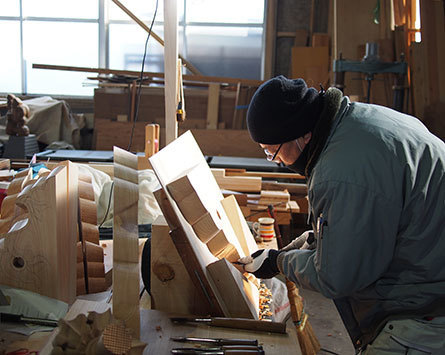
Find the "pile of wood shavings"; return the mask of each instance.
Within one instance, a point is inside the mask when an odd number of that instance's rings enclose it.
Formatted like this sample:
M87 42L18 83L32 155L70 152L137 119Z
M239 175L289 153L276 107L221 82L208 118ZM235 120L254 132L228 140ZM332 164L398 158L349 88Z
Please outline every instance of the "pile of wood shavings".
M273 314L270 309L273 300L271 291L266 286L264 283L261 283L259 289L259 319L262 320L272 320L272 316Z

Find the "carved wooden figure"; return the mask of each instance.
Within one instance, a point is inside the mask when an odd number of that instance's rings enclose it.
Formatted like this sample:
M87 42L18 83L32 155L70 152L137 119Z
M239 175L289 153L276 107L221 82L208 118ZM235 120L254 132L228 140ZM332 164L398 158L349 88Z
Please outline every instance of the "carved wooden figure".
M6 134L14 136L26 136L30 134L29 128L26 124L28 120L29 116L29 107L20 100L19 98L12 94L7 94L7 104L8 108L7 117Z

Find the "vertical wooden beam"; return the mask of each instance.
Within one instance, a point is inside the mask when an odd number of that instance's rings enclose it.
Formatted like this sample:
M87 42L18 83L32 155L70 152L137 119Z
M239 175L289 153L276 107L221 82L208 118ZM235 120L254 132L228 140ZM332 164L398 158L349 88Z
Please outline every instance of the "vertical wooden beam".
M434 8L436 31L437 41L435 45L437 48L438 75L439 95L439 101L445 103L445 45L445 1L433 1Z
M207 112L207 116L206 129L217 129L218 127L219 100L220 87L220 83L210 83L208 89L208 97Z
M421 24L422 43L424 43L427 60L427 73L428 83L427 104L432 104L437 102L439 98L438 68L437 45L436 27L434 9L434 1L428 0L420 0Z
M276 42L276 18L277 0L267 0L266 9L266 26L265 43L264 66L264 72L263 79L266 80L272 78L274 75L275 44Z
M139 339L140 333L139 288L139 274L138 211L138 160L137 156L114 146L114 194L113 253L113 314L115 318L124 321L127 328L132 329L134 338Z
M178 127L176 117L177 102L176 102L178 86L177 69L178 47L177 39L178 35L178 27L177 4L177 0L164 0L164 36L165 40L164 51L164 55L165 89L165 108L166 146L178 137Z

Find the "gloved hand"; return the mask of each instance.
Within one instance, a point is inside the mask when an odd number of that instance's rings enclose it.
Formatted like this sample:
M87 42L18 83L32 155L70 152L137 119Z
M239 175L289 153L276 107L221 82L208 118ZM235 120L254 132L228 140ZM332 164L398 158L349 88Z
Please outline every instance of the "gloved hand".
M250 256L247 256L239 259L236 264L242 265L242 270L253 274L258 278L266 279L271 278L275 276L280 272L278 268L277 261L277 257L282 252L274 249L262 249L257 251Z
M313 230L308 230L303 233L298 237L296 238L284 248L280 249L280 251L287 251L295 249L308 249L310 250L315 249L316 245L315 240L315 236Z

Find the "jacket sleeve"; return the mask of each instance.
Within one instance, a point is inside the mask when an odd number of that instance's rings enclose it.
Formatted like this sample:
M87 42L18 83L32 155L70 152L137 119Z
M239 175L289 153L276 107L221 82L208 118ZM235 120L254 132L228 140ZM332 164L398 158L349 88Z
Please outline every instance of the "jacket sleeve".
M358 185L343 182L327 181L314 186L309 196L312 203L312 209L315 220L322 215L325 222L323 226L316 235L317 241L317 246L315 250L293 250L282 254L278 260L279 269L291 280L303 287L316 290L329 298L337 298L349 295L374 283L378 280L388 267L391 261L396 242L397 230L401 208L387 197Z

